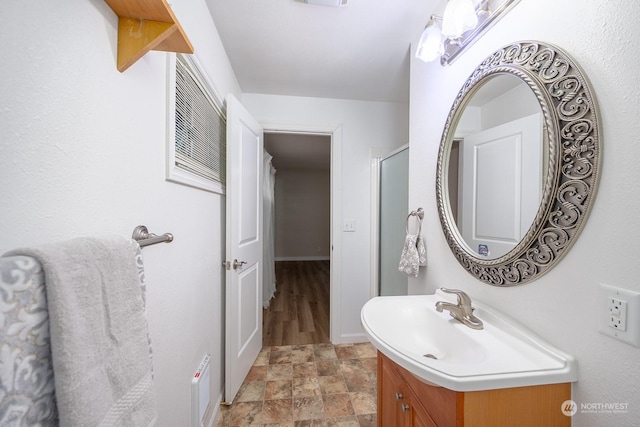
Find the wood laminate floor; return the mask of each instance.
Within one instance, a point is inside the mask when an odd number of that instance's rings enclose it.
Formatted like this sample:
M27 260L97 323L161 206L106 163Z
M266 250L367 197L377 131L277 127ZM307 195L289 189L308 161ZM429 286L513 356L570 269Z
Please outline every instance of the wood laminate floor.
M329 315L330 265L329 261L278 261L276 265L276 277L277 287L275 295L270 304L269 308L265 309L263 315L263 346L276 346L329 343Z

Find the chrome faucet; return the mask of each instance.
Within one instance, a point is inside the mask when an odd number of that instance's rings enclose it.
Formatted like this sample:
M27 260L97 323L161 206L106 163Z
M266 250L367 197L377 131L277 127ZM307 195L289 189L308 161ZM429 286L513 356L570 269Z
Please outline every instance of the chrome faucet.
M435 307L438 312L443 312L443 310L448 310L453 318L459 321L470 328L479 330L483 328L483 322L474 315L470 297L463 291L454 289L440 288L440 290L446 293L457 295L457 304L441 301L436 302Z

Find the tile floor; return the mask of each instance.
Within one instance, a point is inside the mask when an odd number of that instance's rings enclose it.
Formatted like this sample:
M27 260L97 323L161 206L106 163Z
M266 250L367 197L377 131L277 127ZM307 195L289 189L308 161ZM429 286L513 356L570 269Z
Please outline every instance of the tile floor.
M377 365L375 348L369 343L339 345L321 344L264 347L240 389L233 404L228 407L222 407L216 427L249 426L274 427L374 427L377 422L376 378Z

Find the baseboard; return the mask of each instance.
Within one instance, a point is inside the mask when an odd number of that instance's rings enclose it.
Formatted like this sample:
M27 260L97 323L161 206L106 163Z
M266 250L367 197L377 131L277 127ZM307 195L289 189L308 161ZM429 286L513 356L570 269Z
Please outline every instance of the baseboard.
M213 415L211 418L211 420L207 426L208 427L213 427L217 424L218 418L221 414L221 407L222 403L223 393L221 392L214 406L213 411Z
M303 256L299 257L275 257L275 261L326 261L330 260L330 256Z
M369 342L369 340L365 334L363 333L359 333L355 334L344 334L340 335L340 344L347 344L358 343Z

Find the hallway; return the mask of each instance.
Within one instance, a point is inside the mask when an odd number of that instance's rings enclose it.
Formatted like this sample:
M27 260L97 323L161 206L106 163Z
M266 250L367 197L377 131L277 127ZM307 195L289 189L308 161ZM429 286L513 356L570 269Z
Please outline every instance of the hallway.
M326 343L330 342L329 331L330 261L277 261L276 266L277 289L269 308L265 309L263 315L263 346L278 346Z

